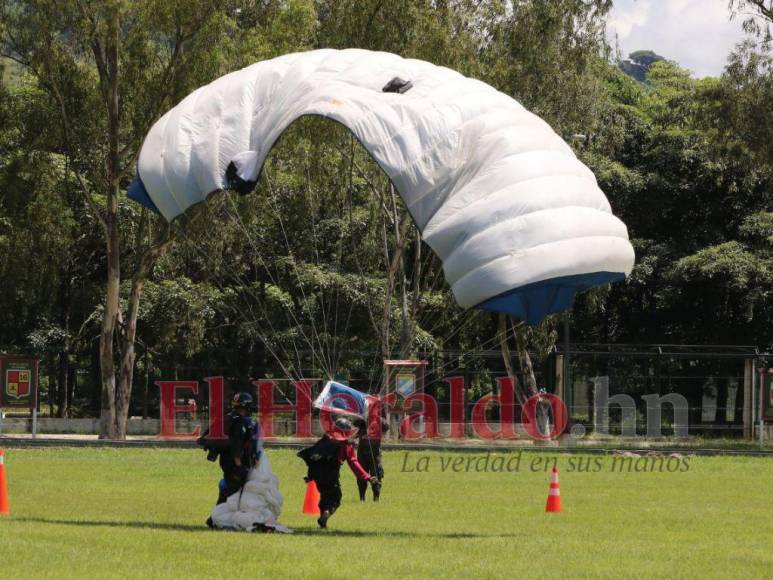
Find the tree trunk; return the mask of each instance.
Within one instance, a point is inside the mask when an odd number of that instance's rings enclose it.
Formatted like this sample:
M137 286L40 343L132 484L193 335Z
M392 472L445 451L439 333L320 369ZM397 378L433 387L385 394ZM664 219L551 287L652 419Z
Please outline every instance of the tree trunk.
M405 260L403 255L400 260L401 292L401 321L400 348L401 358L407 358L410 352L412 343L412 321L408 301L408 285L407 274L405 268Z
M65 418L69 416L68 403L68 388L70 374L69 369L69 350L65 348L59 353L58 386L58 400L57 417L61 418Z
M118 234L114 216L108 215L108 224L109 236L107 242L107 257L108 265L105 309L100 340L100 365L102 389L101 394L100 439L115 439L117 435L115 429L115 406L116 380L114 356L114 345L115 331L120 312L120 271L118 253Z
M70 354L70 321L71 305L69 293L69 272L66 272L62 283L60 287L60 300L62 311L62 328L64 332L64 343L59 354L58 395L58 403L57 416L60 418L65 418L69 416L68 400L70 372L69 358Z
M385 301L382 316L382 350L383 358L388 359L391 353L390 344L391 311L392 297L395 287L405 247L404 240L410 224L410 219L406 217L400 223L399 219L395 221L395 248L387 275L387 287L385 295Z
M525 328L522 323L517 326L513 326L518 357L523 379L525 390L524 397L529 398L535 396L539 396L540 392L534 372L533 365L528 349L527 339L525 335ZM548 433L549 417L549 413L550 405L544 400L540 399L536 407L536 416L537 426L540 432L544 434ZM500 333L502 328L502 323L500 320ZM499 316L507 318L505 314Z
M167 225L162 239L145 251L141 258L139 266L133 278L129 301L127 316L123 330L122 351L121 364L115 400L115 430L118 439L126 439L127 422L129 414L136 354L136 337L139 306L144 286L154 264L172 243L171 230Z
M127 423L130 407L130 403L133 381L133 375L135 359L135 345L137 320L140 299L145 279L143 278L133 280L130 298L128 314L125 324L120 372L115 399L116 408L115 417L115 429L118 438L125 439Z
M76 366L70 363L68 369L69 374L68 385L67 400L68 416L72 416L72 411L74 398L77 385L77 375Z
M48 412L48 416L52 419L55 415L55 402L57 398L58 384L57 386L58 376L58 372L57 375L53 375L49 374L48 402L49 411Z
M515 337L520 366L522 370L526 391L530 397L539 393L539 389L537 383L534 373L533 366L530 355L528 351L527 340L523 333L523 326L515 327Z
M512 356L507 335L507 315L501 312L498 317L498 330L500 345L500 349L502 356L505 369L513 384L519 406L523 407L527 398L524 394L521 386L515 374L512 364Z
M413 354L413 342L415 334L420 297L420 285L422 272L421 265L421 242L420 235L417 230L414 240L414 255L412 275L413 279L411 285L406 268L406 261L404 255L401 260L402 284L402 316L401 339L401 358L407 358ZM408 240L404 238L403 246L408 246ZM411 220L406 217L406 222Z
M117 9L109 22L104 56L95 45L100 72L100 79L107 109L109 141L107 161L107 174L108 188L105 220L106 224L107 278L105 310L100 341L100 356L102 383L102 393L100 427L100 438L115 439L118 435L116 428L116 382L114 345L116 327L120 318L120 240L118 220L118 197L120 189L120 164L119 149L120 127L118 87L119 13Z
M144 383L142 403L142 418L147 420L148 416L149 396L149 380L150 376L149 365L149 355L148 350L146 345L144 355Z

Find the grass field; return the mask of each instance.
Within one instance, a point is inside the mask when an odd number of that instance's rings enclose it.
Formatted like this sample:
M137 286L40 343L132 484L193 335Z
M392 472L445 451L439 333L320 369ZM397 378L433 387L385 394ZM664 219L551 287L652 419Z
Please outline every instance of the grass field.
M693 457L673 471L636 472L633 463L613 471L612 457L582 457L583 464L596 472L579 471L580 456L502 453L489 455L487 472L483 455L394 451L385 454L386 477L382 503L359 503L352 474L344 473L344 503L326 531L317 530L314 518L301 514L304 467L291 451L269 450L286 501L282 523L296 529L294 536L214 532L203 526L214 499L218 471L199 450L60 449L10 449L5 452L12 516L0 518L0 578L139 577L232 578L301 576L314 578L397 577L728 577L773 577L773 460L762 458ZM547 459L556 460L561 473L563 514L544 513L549 476L544 470ZM424 466L428 471L400 471Z

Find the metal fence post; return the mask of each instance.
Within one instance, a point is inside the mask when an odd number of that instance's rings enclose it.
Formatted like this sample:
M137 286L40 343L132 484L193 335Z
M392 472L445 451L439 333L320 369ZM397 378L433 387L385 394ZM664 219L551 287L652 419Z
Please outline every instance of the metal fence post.
M758 409L759 425L759 444L761 451L764 446L764 390L763 369L760 369L759 384L759 405ZM755 377L756 379L756 372Z
M570 420L573 414L573 394L569 374L570 352L569 354L570 344L570 334L569 315L567 314L564 320L564 348L562 380L563 384L563 392L569 415Z

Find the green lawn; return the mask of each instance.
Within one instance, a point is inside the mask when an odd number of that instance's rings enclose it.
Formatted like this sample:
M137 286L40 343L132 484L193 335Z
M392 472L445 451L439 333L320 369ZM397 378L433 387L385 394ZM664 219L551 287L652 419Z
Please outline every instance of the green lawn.
M395 451L386 454L386 477L382 503L359 503L352 474L344 472L344 503L326 531L317 531L315 519L301 514L304 467L291 451L269 450L286 501L282 522L297 530L294 536L209 532L203 525L216 494L217 469L199 450L10 449L5 452L12 516L0 518L0 577L199 577L393 577L660 577L771 577L773 573L773 461L766 458L690 458L688 471L611 473L612 457L601 458L598 473L572 471L569 462L580 457L523 452L517 472L482 472L484 455L411 452L406 463L414 469L419 457L428 457L428 472L401 472L406 454ZM548 473L529 469L533 460L544 456L558 459L564 513L545 514ZM488 467L516 467L517 454L491 454ZM442 471L441 461L460 457L462 472Z

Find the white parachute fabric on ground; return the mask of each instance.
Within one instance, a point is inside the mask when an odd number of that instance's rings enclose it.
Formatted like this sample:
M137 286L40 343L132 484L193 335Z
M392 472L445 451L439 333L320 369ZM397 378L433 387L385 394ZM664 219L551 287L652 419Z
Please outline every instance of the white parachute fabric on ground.
M266 452L262 451L259 462L250 472L242 491L229 496L226 502L215 506L211 514L212 521L216 527L244 531L253 531L257 523L284 533L291 533L289 529L278 523L283 504L283 497L279 491L279 482L271 467L270 461Z
M170 221L215 191L234 186L226 177L228 169L249 185L257 180L265 158L280 135L301 115L321 115L347 126L395 184L425 241L442 259L445 275L458 303L466 309L500 297L520 287L558 280L546 286L551 296L525 296L533 305L515 304L512 313L529 311L536 318L563 308L578 289L620 278L631 272L635 256L624 224L614 215L592 172L576 158L570 147L542 120L511 98L486 84L443 67L382 52L325 49L282 56L227 75L192 93L153 125L139 156L138 174L153 205ZM395 76L413 83L404 94L382 91ZM507 311L509 307L498 302L489 309ZM604 276L577 281L577 277L608 273Z

